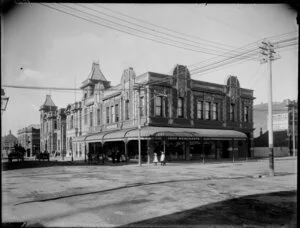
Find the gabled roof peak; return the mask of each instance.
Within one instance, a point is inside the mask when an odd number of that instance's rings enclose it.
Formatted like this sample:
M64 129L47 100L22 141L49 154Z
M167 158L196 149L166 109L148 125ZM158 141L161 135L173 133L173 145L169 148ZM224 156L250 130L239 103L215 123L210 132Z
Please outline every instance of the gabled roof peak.
M100 66L99 61L94 61L92 65L92 68L90 73L88 77L88 79L94 80L107 81L107 80L103 74L100 69Z
M56 106L51 98L51 95L47 94L46 97L46 99L44 103L41 107L41 109L47 107L51 107L55 109L58 107Z

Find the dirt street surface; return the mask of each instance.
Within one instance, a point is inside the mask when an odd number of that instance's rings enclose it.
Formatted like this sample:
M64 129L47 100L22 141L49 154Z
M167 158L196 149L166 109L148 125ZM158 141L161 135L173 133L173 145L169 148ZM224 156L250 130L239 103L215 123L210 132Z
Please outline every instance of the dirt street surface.
M268 177L268 170L269 164L267 159L257 161L245 162L209 164L195 163L170 163L165 166L144 165L140 167L136 165L112 166L62 166L38 168L30 168L2 171L2 225L7 225L15 221L29 227L40 226L51 227L93 227L126 226L135 227L178 226L185 227L198 225L204 227L215 225L226 226L250 226L296 227L296 210L297 162L296 158L276 158L275 163L275 177Z

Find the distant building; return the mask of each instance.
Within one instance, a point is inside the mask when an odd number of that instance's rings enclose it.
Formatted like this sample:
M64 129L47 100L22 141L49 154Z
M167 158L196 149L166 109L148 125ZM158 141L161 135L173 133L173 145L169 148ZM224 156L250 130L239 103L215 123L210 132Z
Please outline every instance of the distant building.
M50 95L46 95L46 99L44 103L40 108L40 121L41 125L40 132L40 147L41 151L47 151L52 154L65 152L65 109L58 109L52 100Z
M290 154L292 154L293 140L293 105L294 107L295 131L295 145L297 150L298 144L298 105L297 101L292 101L287 99L280 103L275 103L273 108L277 113L273 114L273 141L274 147L285 147L289 148ZM267 107L259 107L255 106L254 113L261 113L265 116L263 125L264 123L265 130L263 134L263 127L260 127L261 132L259 136L254 138L254 147L268 147L268 131L266 131L268 126L268 122ZM262 120L263 119L254 119L254 121L257 121L255 125L259 127L258 122ZM254 115L255 118L259 115Z
M281 131L286 130L287 132L288 128L288 112L284 113L276 114L273 114L273 131Z
M21 146L25 148L26 152L25 156L30 157L35 156L40 150L40 125L29 125L29 126L22 129L18 130L18 141Z
M2 141L1 144L2 153L2 157L8 156L8 155L14 147L15 144L18 144L18 138L11 133L11 130L10 130L8 135L4 136L1 141Z
M287 129L288 137L288 141L290 153L292 154L293 142L293 133L295 133L295 146L297 151L298 145L298 101L294 101L288 100L288 105L287 103L288 109L288 131ZM294 124L294 131L293 128L293 122ZM293 117L294 114L294 119Z
M260 131L261 129L263 133L267 131L268 131L268 108L268 104L266 103L261 103L263 104L254 105L253 110L254 131L254 133L253 133L255 138L260 136ZM280 102L273 102L273 115L280 114L284 114L288 112L287 103L288 105L288 101L287 99Z

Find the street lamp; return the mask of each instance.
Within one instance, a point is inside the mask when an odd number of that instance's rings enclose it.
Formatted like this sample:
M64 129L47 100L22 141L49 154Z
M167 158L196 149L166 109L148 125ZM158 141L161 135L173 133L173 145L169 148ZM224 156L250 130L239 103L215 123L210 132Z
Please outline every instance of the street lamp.
M9 98L10 97L6 97L5 94L4 89L1 88L1 117L3 113L6 109Z

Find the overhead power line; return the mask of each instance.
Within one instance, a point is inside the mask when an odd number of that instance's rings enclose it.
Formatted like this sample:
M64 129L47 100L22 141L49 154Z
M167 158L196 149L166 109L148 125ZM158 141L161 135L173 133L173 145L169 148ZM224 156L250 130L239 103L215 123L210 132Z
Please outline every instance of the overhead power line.
M128 15L118 11L113 10L109 8L105 7L101 5L95 4L96 7L108 10L109 11L123 16L134 20L137 21L150 25L156 28L160 28L171 32L177 34L181 35L183 37L189 37L200 41L205 42L206 45L214 47L218 47L221 46L223 50L225 45L226 46L228 47L227 50L231 50L232 48L236 48L236 47L229 45L221 43L216 42L202 38L177 31L173 30L169 28L154 24L144 20L134 17Z
M71 16L79 18L96 24L115 30L129 34L135 36L145 39L160 43L179 48L192 51L206 54L211 55L218 55L216 54L223 55L219 53L221 52L216 53L216 50L211 50L207 48L194 45L186 43L165 37L157 35L124 25L120 24L96 15L85 12L82 11L69 6L63 5L62 6L69 9L77 11L77 14L72 13L61 9L41 3L40 4L42 5L60 12L71 15ZM121 26L121 28L110 25L104 24L94 20L95 19L86 18L86 15L98 18L102 18L101 19L118 26ZM142 36L141 34L137 34L131 31L128 31L128 29L133 30L136 32L142 33ZM84 13L85 17L78 15L78 12ZM146 37L144 36L145 34L153 37L155 38ZM125 28L127 30L124 30L124 26ZM178 46L178 44L180 45L182 46ZM169 43L172 42L174 43Z

